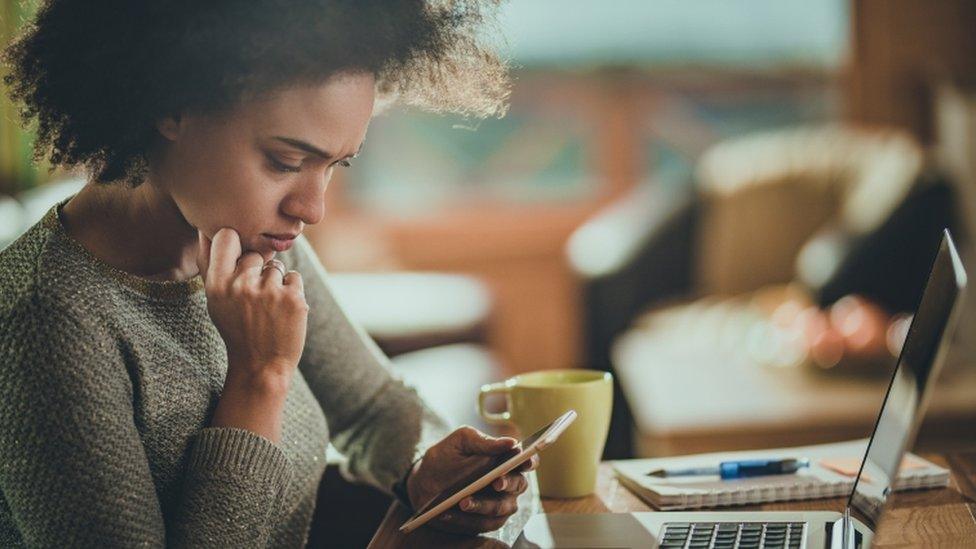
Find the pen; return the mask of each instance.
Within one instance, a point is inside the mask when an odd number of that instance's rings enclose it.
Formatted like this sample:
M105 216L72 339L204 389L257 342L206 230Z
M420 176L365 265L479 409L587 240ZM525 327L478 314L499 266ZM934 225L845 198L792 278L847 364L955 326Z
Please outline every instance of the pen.
M704 476L708 475L719 476L725 480L759 476L785 474L793 474L802 468L809 467L810 463L809 459L803 458L789 458L791 459L747 460L723 461L716 467L709 467L674 469L660 469L649 472L647 476L663 477L684 476Z

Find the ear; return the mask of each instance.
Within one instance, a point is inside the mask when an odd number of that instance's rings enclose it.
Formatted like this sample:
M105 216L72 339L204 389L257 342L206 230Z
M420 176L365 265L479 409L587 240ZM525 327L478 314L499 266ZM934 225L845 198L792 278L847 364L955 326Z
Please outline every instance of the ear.
M173 115L158 120L156 124L157 131L165 138L170 141L174 141L178 140L183 130L182 117L179 115Z

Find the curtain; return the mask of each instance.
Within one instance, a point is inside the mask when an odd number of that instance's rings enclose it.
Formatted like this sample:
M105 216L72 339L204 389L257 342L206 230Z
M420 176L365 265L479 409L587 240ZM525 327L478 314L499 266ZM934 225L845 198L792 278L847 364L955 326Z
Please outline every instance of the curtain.
M0 100L0 194L13 194L33 187L50 179L48 165L45 161L39 165L32 160L33 134L29 129L22 126L18 106L11 101L5 85ZM31 18L38 4L34 1L0 0L0 42L5 47L16 37L23 24ZM0 70L0 76L6 75L10 71L4 65Z

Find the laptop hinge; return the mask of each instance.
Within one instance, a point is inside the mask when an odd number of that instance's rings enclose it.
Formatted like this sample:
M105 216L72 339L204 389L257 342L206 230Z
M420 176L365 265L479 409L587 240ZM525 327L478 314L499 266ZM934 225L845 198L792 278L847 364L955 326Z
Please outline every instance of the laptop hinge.
M826 547L830 549L858 549L863 547L863 538L860 532L857 532L850 514L850 507L847 507L842 517L835 521L826 525L827 531L827 537Z

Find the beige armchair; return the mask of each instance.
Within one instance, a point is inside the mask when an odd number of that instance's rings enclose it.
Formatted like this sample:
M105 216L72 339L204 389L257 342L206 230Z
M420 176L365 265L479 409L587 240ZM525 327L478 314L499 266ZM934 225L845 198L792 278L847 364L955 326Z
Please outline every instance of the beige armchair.
M904 200L921 173L924 163L923 151L909 135L897 131L867 130L839 125L784 130L753 135L718 144L704 154L697 168L697 186L701 202L695 287L699 295L736 295L769 285L787 283L796 277L798 260L802 269L816 276L818 258L814 249L801 254L801 249L814 233L828 222L834 221L850 232L865 233L878 226Z

